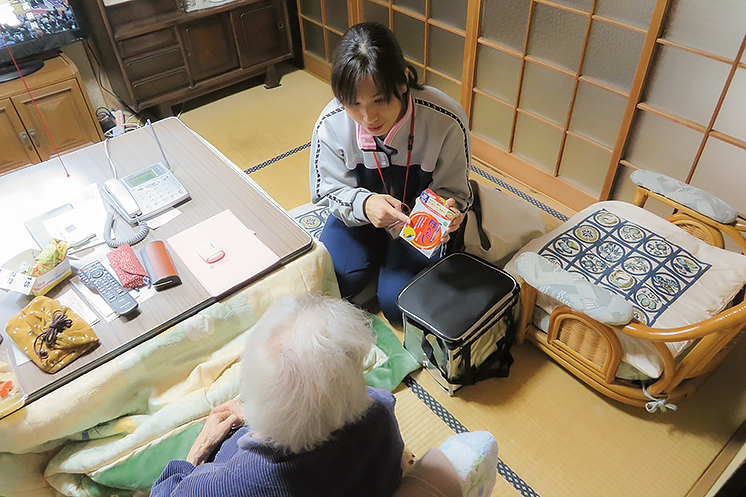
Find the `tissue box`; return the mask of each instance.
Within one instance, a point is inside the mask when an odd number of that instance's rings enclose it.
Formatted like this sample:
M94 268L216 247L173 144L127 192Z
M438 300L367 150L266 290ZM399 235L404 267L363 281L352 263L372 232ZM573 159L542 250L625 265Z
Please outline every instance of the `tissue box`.
M32 249L28 249L2 264L2 268L0 268L0 289L14 291L27 295L32 294L36 296L43 295L60 282L72 274L71 266L68 259L65 259L61 262L52 270L38 277L33 277L22 274L24 270L29 269L34 266L36 258L40 251Z

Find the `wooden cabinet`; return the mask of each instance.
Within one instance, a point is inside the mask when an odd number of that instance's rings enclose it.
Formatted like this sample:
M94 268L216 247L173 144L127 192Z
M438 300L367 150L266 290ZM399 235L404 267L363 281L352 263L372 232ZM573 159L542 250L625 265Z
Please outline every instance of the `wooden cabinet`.
M32 95L29 95L20 79L0 84L0 174L21 166L45 161L55 154L55 145L59 153L100 141L103 137L76 67L67 57L61 55L45 61L44 68L24 78Z
M265 84L269 87L278 85L275 64L293 57L286 0L225 0L207 3L200 0L128 0L117 2L102 0L83 0L91 38L114 91L120 99L135 110L154 108L161 114L170 113L171 106L254 76L265 75ZM200 2L209 8L187 11L187 6Z

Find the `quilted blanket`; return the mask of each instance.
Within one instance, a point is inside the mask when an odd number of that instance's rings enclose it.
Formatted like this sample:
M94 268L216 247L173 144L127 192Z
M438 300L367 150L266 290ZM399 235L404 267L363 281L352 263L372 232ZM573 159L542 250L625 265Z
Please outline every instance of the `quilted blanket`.
M239 394L239 361L245 334L273 301L282 296L306 291L339 296L330 257L320 243L312 251L235 295L208 308L0 421L0 496L46 496L135 495L148 489L169 460L185 457L211 408ZM368 383L392 390L417 364L402 348L393 332L383 322L373 319L378 342L369 359Z

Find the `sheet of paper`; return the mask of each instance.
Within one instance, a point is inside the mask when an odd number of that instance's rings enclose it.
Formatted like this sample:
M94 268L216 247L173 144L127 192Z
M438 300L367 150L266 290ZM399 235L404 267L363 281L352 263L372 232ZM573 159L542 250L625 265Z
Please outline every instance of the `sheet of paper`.
M63 228L73 225L82 233L90 237L89 241L77 247L76 251L103 242L103 234L106 217L106 210L97 184L91 183L72 191L64 197L70 202L28 220L24 224L41 249L46 246L50 238L66 238Z
M63 294L57 296L55 300L59 302L70 309L89 325L92 326L100 321L97 315L92 311L75 291L71 289L67 289Z
M189 269L213 296L221 295L231 288L251 278L279 261L279 257L258 239L255 232L246 227L232 212L226 210L168 239L168 243ZM210 264L204 261L197 252L196 246L206 239L224 250L225 256L217 262Z
M176 217L181 214L181 211L176 208L172 208L153 218L145 222L152 229L157 229Z

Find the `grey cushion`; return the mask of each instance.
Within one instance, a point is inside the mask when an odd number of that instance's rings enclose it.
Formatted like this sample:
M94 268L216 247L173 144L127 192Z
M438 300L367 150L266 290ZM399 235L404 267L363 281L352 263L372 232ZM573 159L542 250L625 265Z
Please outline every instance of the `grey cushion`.
M606 289L589 282L579 275L571 273L557 266L545 258L534 252L525 252L516 261L516 269L518 273L527 283L541 292L552 297L562 303L600 322L612 325L624 325L630 322L633 316L633 307L628 301Z
M662 174L645 170L637 170L630 175L630 179L636 184L666 197L692 209L701 214L723 224L733 224L737 218L737 213L735 209L721 199L707 192Z

